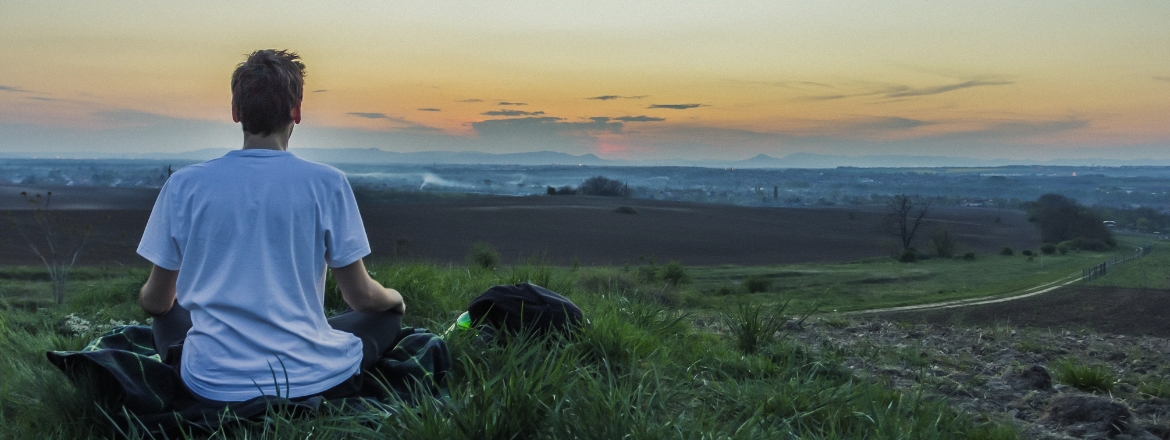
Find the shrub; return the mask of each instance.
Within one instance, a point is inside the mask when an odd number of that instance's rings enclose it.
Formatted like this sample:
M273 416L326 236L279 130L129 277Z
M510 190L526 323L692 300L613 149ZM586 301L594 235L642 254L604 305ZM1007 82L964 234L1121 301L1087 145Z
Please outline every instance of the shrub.
M740 291L735 285L724 284L717 287L714 292L714 295L719 296L727 296L736 294Z
M500 259L499 252L489 244L482 241L473 244L467 256L468 265L474 267L479 267L484 269L493 270L499 265Z
M1026 249L1026 250L1021 251L1021 254L1025 256L1029 256L1029 257L1033 256L1033 251L1029 250Z
M674 285L678 285L690 283L691 279L682 264L677 261L672 261L663 266L662 277L667 283Z
M973 252L968 252L963 256L964 260L970 261L974 261L976 258L976 254Z
M786 305L782 307L775 313L764 313L762 305L751 306L743 304L730 313L723 314L724 325L735 339L736 347L746 354L752 354L758 351L760 345L768 340L778 331L782 329L786 320L783 315Z
M1084 391L1096 391L1105 392L1111 389L1117 380L1110 371L1101 365L1089 365L1081 364L1072 359L1064 359L1056 362L1053 369L1055 379L1059 382Z
M659 277L658 268L653 258L650 258L647 265L638 267L636 273L639 280L646 283L655 283Z
M912 263L918 261L918 256L916 252L910 249L905 250L899 255L898 260L899 262L908 263Z
M750 275L744 280L743 285L749 293L755 293L766 292L772 288L772 280L761 275L753 274Z
M1001 255L1006 256L1010 256L1014 255L1014 250L1010 247L1006 247L1006 246L1001 249L1000 254Z
M944 228L939 228L934 230L932 236L928 245L931 252L940 257L944 257L949 258L956 254L958 250L958 244L954 237L950 235L948 230Z
M578 192L578 190L566 185L559 188L555 188L549 185L546 189L546 195L576 195Z
M1050 255L1054 254L1057 250L1057 245L1050 243L1045 243L1041 245L1040 250L1043 254Z
M636 214L639 212L635 208L628 206L619 206L612 212L623 214Z

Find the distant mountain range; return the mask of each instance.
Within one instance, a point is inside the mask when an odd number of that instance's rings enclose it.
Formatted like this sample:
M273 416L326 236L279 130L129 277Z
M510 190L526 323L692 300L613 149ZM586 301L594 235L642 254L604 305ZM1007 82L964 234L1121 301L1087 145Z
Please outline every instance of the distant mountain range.
M366 149L344 149L297 148L292 151L300 157L318 162L340 164L420 164L505 165L539 166L544 165L636 166L688 166L722 168L825 168L848 167L881 168L934 167L984 167L1018 165L1077 166L1170 166L1170 160L1073 159L1033 160L984 159L943 156L878 155L854 156L795 153L779 158L761 154L745 160L734 161L660 160L606 160L591 154L577 155L548 151L517 153L501 153L438 151L402 153L372 148ZM54 154L42 153L0 153L0 159L52 158L107 159L133 159L191 161L202 161L222 156L228 149L202 149L179 153L130 153L112 154L90 153L83 154L73 153Z

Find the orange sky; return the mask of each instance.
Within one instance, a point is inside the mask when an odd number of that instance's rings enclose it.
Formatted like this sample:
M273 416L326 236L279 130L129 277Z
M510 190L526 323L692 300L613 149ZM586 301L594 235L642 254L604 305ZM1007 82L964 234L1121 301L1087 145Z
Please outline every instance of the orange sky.
M248 51L270 47L299 51L309 68L304 120L292 147L372 147L395 151L458 150L505 152L546 150L634 159L741 159L761 153L777 156L798 152L856 155L901 154L1023 159L1084 158L1170 158L1170 25L1170 3L1162 1L1098 2L1037 1L937 2L917 1L837 2L802 1L684 2L473 2L439 1L420 6L377 1L323 2L202 2L197 5L114 0L4 3L0 8L0 151L172 151L239 146L240 134L230 122L228 76Z

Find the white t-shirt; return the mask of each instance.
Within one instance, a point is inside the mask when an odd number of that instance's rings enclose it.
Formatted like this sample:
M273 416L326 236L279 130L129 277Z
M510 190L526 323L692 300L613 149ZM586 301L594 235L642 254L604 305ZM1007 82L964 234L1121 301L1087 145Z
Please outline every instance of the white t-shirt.
M358 372L362 355L362 341L351 333L332 329L325 319L323 304L326 264L333 268L352 264L371 252L351 187L342 172L330 166L310 162L280 150L234 150L220 158L183 168L172 175L161 189L137 252L161 268L179 271L176 301L190 312L193 327L185 339L180 373L186 385L202 397L222 401L243 401L263 394L297 397L325 391Z

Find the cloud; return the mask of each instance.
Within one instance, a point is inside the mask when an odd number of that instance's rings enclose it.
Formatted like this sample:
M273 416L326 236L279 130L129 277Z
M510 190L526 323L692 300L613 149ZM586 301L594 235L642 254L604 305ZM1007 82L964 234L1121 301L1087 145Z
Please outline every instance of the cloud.
M647 109L673 109L682 110L708 106L710 105L702 104L695 103L693 104L651 104Z
M502 101L497 104L497 105L506 106L524 106L529 104L522 102L512 102Z
M470 123L476 135L476 142L485 148L502 151L535 151L550 150L578 154L596 152L601 137L622 133L623 123L611 121L607 118L599 117L580 122L570 122L558 117L533 117L486 120Z
M1170 82L1170 76L1154 76L1153 79L1157 81L1166 82Z
M884 94L888 98L894 98L916 96L924 96L944 93L956 90L985 86L1008 85L1014 82L1008 81L970 80L955 84L941 86L922 88L914 88L903 86L897 90Z
M853 130L862 131L896 131L907 130L919 127L933 124L933 122L915 119L899 117L878 117L876 118L865 118L849 122L845 125Z
M28 99L42 101L60 101L57 99L44 97L36 96L31 96L26 99Z
M602 100L602 101L618 99L641 99L647 97L648 95L622 96L618 95L603 95L599 96L583 98L589 100Z
M641 115L639 116L624 116L613 118L615 120L626 122L654 122L665 121L665 118L655 117Z
M993 121L980 129L956 133L949 136L962 137L974 136L986 138L1012 138L1052 134L1080 129L1090 125L1090 120L1081 118L1069 117L1064 119L1045 121L1012 120L1004 121Z
M439 112L442 110L438 108L419 108L416 110L420 111L435 112Z
M363 112L348 112L347 115L357 116L357 117L369 119L391 119L391 117L383 113Z
M534 116L543 115L546 113L542 111L531 112L515 110L495 110L481 113L482 115L489 116Z
M471 99L458 100L455 102L470 103L476 103L484 101L481 99L473 99L475 98Z
M23 89L19 87L11 86L0 85L0 91L7 92L23 93L27 93L28 91Z
M400 125L400 130L413 132L428 133L440 132L443 130L413 122L401 117L393 116L377 112L349 112L345 114L367 119L380 119L389 121Z
M313 90L312 93L319 93L326 92L329 90L325 89L319 89L317 90Z
M833 100L857 97L874 96L889 99L935 95L968 88L1015 84L1011 81L999 80L968 80L959 83L929 87L913 87L905 85L888 85L869 90L852 93L842 93L812 96L806 100L817 101ZM817 83L808 83L823 87L836 88L831 86Z

